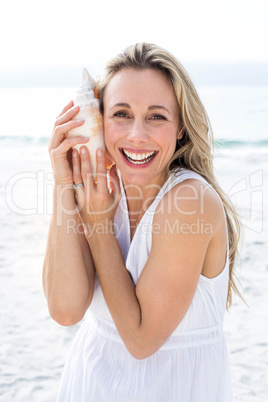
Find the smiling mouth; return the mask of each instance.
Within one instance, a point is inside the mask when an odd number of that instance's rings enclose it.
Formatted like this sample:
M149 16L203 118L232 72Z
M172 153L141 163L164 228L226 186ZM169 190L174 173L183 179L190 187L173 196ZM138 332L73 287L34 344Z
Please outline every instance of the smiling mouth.
M136 153L130 152L122 148L120 150L125 158L131 163L135 164L136 165L140 165L145 164L149 162L155 157L158 152L157 151L153 151L144 153Z

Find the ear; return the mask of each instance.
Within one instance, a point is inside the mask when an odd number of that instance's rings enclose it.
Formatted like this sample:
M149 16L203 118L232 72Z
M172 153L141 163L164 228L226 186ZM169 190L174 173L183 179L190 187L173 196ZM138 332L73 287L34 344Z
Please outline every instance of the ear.
M177 133L177 140L183 139L182 138L183 136L185 131L185 127L179 127Z

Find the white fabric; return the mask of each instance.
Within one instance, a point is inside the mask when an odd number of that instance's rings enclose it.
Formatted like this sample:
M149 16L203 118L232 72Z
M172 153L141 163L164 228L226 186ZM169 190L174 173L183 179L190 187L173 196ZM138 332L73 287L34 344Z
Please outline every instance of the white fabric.
M107 307L97 277L93 300L84 320L75 338L66 363L62 377L57 402L204 402L232 402L232 391L227 350L222 328L228 285L228 257L226 263L224 269L217 277L209 279L201 275L193 300L183 320L165 343L155 354L144 360L137 360L128 352L117 331ZM144 215L130 245L130 238L127 206L124 192L115 216L116 229L120 246L127 268L136 284L139 277L148 258L151 246L151 228L154 212L159 201L173 186L189 178L205 181L201 176L188 170L183 170L176 174L171 174L154 201Z

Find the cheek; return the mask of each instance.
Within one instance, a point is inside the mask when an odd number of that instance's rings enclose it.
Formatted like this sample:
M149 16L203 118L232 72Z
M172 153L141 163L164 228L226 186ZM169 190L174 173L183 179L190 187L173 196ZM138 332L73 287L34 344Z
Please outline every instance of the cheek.
M171 152L173 153L176 146L177 137L176 136L176 130L164 130L156 137L155 135L155 140L160 146L160 147L168 153Z
M114 141L121 138L125 135L126 129L119 124L113 121L105 121L104 119L104 132L106 137L113 140Z
M116 129L114 124L112 123L114 122L105 122L104 120L104 135L106 146L110 152L111 150L112 152L113 145L117 142L120 137L118 130L119 129Z

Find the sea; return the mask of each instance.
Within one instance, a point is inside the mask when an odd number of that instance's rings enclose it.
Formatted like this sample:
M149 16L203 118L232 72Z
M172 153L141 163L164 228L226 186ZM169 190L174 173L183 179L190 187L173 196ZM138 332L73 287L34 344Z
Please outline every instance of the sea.
M0 107L1 113L0 136L0 355L0 402L51 402L55 400L64 363L69 349L80 324L70 327L62 327L50 318L42 287L42 269L49 223L52 211L53 176L48 151L48 144L56 117L74 95L75 87L57 88L32 87L28 88L0 88ZM268 254L268 86L254 86L199 86L198 91L210 118L215 138L214 163L218 181L235 204L242 222L243 232L237 269L240 287L247 304L237 296L230 311L226 312L224 327L229 353L233 386L234 401L249 402L268 401Z

